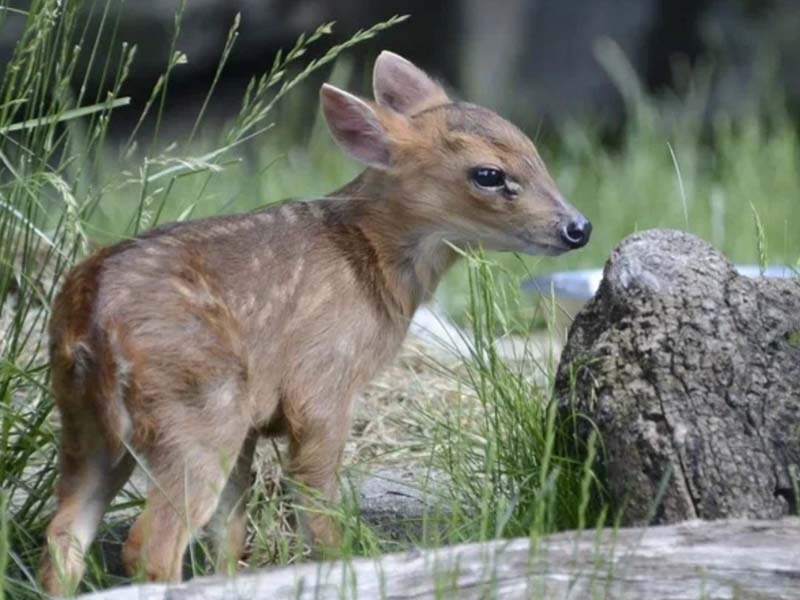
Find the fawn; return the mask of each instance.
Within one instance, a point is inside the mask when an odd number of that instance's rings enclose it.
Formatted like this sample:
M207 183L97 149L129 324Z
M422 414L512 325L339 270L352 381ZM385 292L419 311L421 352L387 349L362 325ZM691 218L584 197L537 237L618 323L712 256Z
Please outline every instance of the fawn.
M210 524L220 565L235 563L245 549L245 500L255 445L259 436L289 436L289 476L302 487L335 500L338 486L336 472L348 433L354 396L399 349L416 308L430 297L441 277L458 256L454 248L479 245L498 250L555 255L587 244L592 225L562 198L531 141L513 125L487 109L449 99L442 87L409 61L384 50L373 67L374 102L368 102L325 83L320 92L322 110L335 141L367 169L339 191L319 200L278 205L258 212L171 224L95 252L71 270L54 302L49 330L53 393L62 421L58 507L49 526L40 577L46 592L69 594L82 578L86 550L110 501L129 477L138 457L147 464L152 481L144 510L133 526L123 550L125 566L153 580L180 581L184 553L192 533ZM336 548L338 531L328 515L309 512L301 521L316 548Z

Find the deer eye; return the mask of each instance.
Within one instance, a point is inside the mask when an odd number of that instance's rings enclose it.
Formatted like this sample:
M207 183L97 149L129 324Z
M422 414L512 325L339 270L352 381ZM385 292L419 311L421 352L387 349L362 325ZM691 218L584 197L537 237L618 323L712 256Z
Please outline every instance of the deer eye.
M491 167L476 167L470 171L471 180L480 187L493 190L505 187L506 181L505 173L501 170Z

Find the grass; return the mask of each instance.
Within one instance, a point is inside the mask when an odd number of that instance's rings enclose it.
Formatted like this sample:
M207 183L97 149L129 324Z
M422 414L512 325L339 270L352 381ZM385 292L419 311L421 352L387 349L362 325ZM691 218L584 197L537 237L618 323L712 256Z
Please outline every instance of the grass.
M45 350L48 307L61 275L94 245L120 239L165 221L250 209L288 197L318 196L348 181L359 169L334 148L318 116L310 129L297 126L314 110L314 91L302 85L312 73L336 63L331 79L346 83L349 77L345 51L403 19L394 18L308 59L308 49L323 45L331 27L325 24L277 57L265 72L254 77L235 116L221 128L208 127L205 114L237 38L238 20L233 22L217 74L190 130L179 139L169 139L161 121L172 74L186 62L176 43L130 137L119 145L108 140L109 123L117 111L134 109L120 92L135 62L135 49L115 38L113 3L104 3L98 15L106 25L103 35L88 31L77 3L34 0L25 14L0 8L0 22L26 18L26 27L0 86L0 444L0 564L0 597L38 597L34 571L51 505L58 423L52 418ZM472 352L457 365L428 365L449 382L446 394L433 387L429 404L416 404L396 424L406 435L417 465L446 475L439 503L419 542L428 544L541 534L561 529L592 527L607 520L600 485L590 467L601 443L580 448L558 422L550 396L555 363L525 349L517 361L504 359L492 342L496 335L529 330L543 320L518 293L519 277L560 268L601 265L611 248L630 232L651 227L678 227L707 238L736 261L800 263L800 239L791 233L800 221L800 141L797 128L779 100L736 117L721 115L705 125L702 77L686 101L652 99L643 94L619 55L605 47L604 60L626 94L628 125L613 144L589 123L567 123L539 146L563 192L596 224L589 248L556 260L493 255L468 257L447 279L438 297L476 336ZM251 501L252 565L286 563L305 557L305 548L292 532L293 510L282 481L278 449L266 448L273 461L260 461L259 483ZM342 506L319 508L336 512L346 529L344 555L373 554L398 546L361 522L356 498L346 495ZM101 553L94 551L84 589L120 583L107 574ZM136 489L129 489L116 500L109 520L121 519L141 501ZM86 93L86 70L78 65L92 65L106 75L96 97ZM205 572L202 547L196 547L194 571ZM139 136L142 124L152 124L153 136ZM292 92L291 107L279 101ZM176 16L176 41L183 7Z
M496 268L494 262L480 255L466 255L465 266L468 279L466 320L471 334L468 354L462 356L458 374L453 375L469 393L456 395L454 402L417 407L415 414L433 442L430 454L430 468L445 475L444 511L451 515L451 526L445 538L447 542L486 540L502 537L536 536L565 529L581 528L602 518L602 491L591 470L597 448L594 442L585 448L573 437L550 395L556 365L555 355L543 355L530 341L509 352L502 352L495 340L532 327L522 315L518 278L512 273Z

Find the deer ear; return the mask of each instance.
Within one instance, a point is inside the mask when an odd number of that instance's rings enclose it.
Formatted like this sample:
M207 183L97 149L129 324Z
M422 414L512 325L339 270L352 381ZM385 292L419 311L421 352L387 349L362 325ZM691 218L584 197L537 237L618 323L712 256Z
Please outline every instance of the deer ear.
M376 60L374 67L373 78L374 97L377 103L403 114L409 115L439 104L448 103L449 99L442 87L412 63L398 55L388 51L382 51Z
M390 148L387 134L374 109L364 101L349 93L328 84L323 84L320 91L321 106L325 119L336 142L352 157L369 166L386 170L390 165Z

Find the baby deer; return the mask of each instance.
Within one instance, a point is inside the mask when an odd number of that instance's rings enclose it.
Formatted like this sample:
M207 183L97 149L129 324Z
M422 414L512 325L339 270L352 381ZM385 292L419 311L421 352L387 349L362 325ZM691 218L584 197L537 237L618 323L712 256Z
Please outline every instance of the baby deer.
M288 435L290 476L305 491L300 501L310 502L309 490L335 500L337 469L348 433L355 394L397 353L416 308L430 298L441 277L457 258L453 248L480 245L497 250L554 255L586 245L592 225L562 198L531 141L520 130L488 109L449 99L444 90L417 67L394 53L382 52L374 66L374 103L326 84L320 89L321 106L333 137L346 152L366 165L364 172L340 190L323 199L279 205L258 212L171 224L96 252L71 270L54 302L49 330L53 393L63 421L58 506L48 530L40 579L50 594L70 594L83 575L84 554L110 501L129 477L138 458L145 463L152 481L145 508L133 526L122 553L126 567L153 580L180 581L184 553L192 533L210 523L218 559L226 565L240 557L245 541L245 500L257 437ZM328 515L303 510L302 525L317 548L336 548L338 531Z

